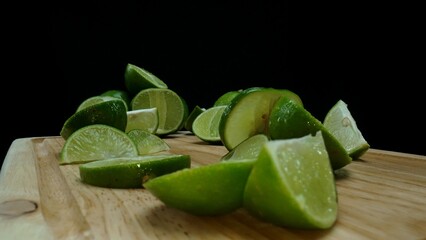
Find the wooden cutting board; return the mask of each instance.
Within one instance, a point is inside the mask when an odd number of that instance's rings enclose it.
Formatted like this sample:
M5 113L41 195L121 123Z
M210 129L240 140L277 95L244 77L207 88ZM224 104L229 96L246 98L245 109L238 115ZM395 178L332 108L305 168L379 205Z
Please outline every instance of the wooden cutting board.
M300 230L280 227L257 220L241 209L227 215L215 217L200 217L167 207L147 191L143 189L112 189L96 187L80 183L78 165L58 166L58 155L65 141L59 136L47 137L21 138L13 141L4 161L0 174L0 239L128 239L302 239L426 239L426 156L371 149L359 160L355 161L338 171L336 179L339 201L338 219L335 226L327 230ZM164 138L175 153L191 155L193 167L215 162L228 151L222 146L209 145L184 131Z

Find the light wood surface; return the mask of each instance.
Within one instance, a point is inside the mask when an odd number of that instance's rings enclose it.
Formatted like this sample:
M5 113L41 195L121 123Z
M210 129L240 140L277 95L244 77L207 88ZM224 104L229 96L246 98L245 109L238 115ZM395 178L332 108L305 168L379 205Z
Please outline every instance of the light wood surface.
M13 141L4 161L0 175L0 239L128 239L302 239L426 239L426 156L371 149L358 160L353 162L337 172L336 179L339 202L338 220L334 226L327 230L302 230L279 227L255 219L242 209L227 215L215 217L199 217L165 206L145 189L113 189L94 187L80 182L78 165L58 166L58 154L65 140L58 136L21 138ZM192 167L217 162L227 151L223 146L207 144L183 131L165 138L174 153L189 154L192 160Z

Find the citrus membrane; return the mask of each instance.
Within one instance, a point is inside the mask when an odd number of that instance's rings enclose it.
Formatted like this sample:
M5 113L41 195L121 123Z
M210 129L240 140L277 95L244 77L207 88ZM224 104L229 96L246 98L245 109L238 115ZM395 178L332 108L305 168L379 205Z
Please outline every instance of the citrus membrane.
M152 108L157 108L159 120L159 124L157 129L156 134L162 136L173 133L179 130L182 126L182 124L185 120L188 112L186 103L182 99L178 94L170 89L166 88L149 88L141 91L135 95L131 101L131 106L132 110Z
M233 160L250 159L255 159L257 158L260 151L264 144L269 141L268 137L264 134L258 134L250 137L245 140L239 144L225 155L221 157L221 161Z
M190 167L191 160L189 155L169 154L162 154L160 155L150 155L131 157L122 157L109 159L81 164L79 167L81 181L88 184L101 187L112 188L143 188L143 182L153 178L179 170Z
M158 128L159 124L159 118L157 108L153 108L139 109L135 110L127 111L127 123L126 127L125 132L128 132L134 129L138 129L145 130L151 133L155 134Z
M69 164L82 163L118 157L130 157L138 155L138 150L136 145L132 139L124 132L116 128L102 124L93 124L81 128L74 132L65 142L60 152L59 161L60 164Z
M192 126L193 122L198 115L199 115L207 109L203 108L202 108L198 105L196 105L189 114L185 121L184 126L184 128L188 131L192 132Z
M266 143L260 152L258 157L248 178L243 197L243 206L251 214L260 219L279 226L310 229L326 229L331 227L337 219L338 204L333 172L328 158L328 154L320 130L314 136L308 135L303 137L283 140L272 140Z
M124 77L126 87L130 94L133 96L142 90L149 88L168 88L167 84L152 73L141 67L128 63L126 66Z
M130 138L134 141L137 147L139 155L143 155L161 152L164 151L170 150L170 147L163 139L156 135L147 131L139 129L133 129L127 133Z
M96 124L102 124L111 126L123 131L125 130L127 123L127 112L125 104L123 100L117 99L113 99L108 101L100 102L84 108L76 112L69 117L64 123L60 132L60 135L66 140L72 133L81 128L89 125Z
M167 206L174 208L196 215L201 215L214 216L229 213L241 207L242 203L243 194L247 179L250 173L255 160L249 160L218 162L193 168L185 169L154 178L144 183L144 187L160 200Z
M211 143L221 143L221 139L219 133L219 125L221 118L222 114L227 106L222 105L220 106L212 107L207 109L197 116L193 122L192 127L192 132L199 138L204 141Z
M367 151L370 147L369 143L366 141L358 127L355 120L352 115L348 108L347 104L343 101L339 100L327 113L323 123L324 125L329 131L343 146L348 153L353 159L357 159Z
M286 139L302 137L309 134L314 135L317 131L321 131L324 139L325 143L332 166L335 170L343 167L353 161L347 153L343 146L324 126L324 125L307 110L302 106L289 99L283 99L285 98L278 100L271 111L269 119L269 127L270 137L272 140L279 139Z
M268 123L270 111L277 100L281 98L291 99L301 105L303 105L299 96L293 92L286 89L280 89L256 87L252 87L242 91L232 100L223 113L219 128L219 134L224 146L229 150L231 150L240 143L249 137L261 133L265 134L269 137Z

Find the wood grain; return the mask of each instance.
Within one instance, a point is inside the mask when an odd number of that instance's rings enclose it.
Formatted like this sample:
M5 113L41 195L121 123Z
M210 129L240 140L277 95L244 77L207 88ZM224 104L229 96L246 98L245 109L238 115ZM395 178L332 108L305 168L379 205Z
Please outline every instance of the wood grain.
M58 136L15 139L12 143L4 161L0 175L0 239L426 239L426 156L371 149L358 160L336 172L336 179L339 201L339 213L336 225L327 230L302 230L279 227L253 218L242 209L227 215L216 217L205 217L195 216L166 206L144 189L112 189L96 187L80 183L78 165L58 166L58 155L65 141ZM184 131L165 138L174 153L191 154L192 166L200 166L218 161L227 151L222 145L209 145Z

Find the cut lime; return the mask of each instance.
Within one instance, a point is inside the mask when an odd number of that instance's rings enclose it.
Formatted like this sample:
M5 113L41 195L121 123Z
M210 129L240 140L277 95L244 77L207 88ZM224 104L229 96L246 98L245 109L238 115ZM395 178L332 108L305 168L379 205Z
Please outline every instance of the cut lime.
M276 103L271 111L269 121L269 130L271 139L286 139L302 137L309 134L314 135L317 131L321 131L323 136L328 153L333 169L339 169L352 162L352 159L347 153L343 146L324 126L321 122L302 106L288 99L279 99Z
M100 94L100 96L108 96L117 98L121 99L125 102L128 109L129 111L130 109L130 98L128 92L123 90L115 89L110 89L112 90L108 90Z
M226 92L217 98L213 105L213 106L217 106L226 105L230 104L231 102L242 90L232 90L234 91L230 91Z
M204 141L211 143L221 143L221 139L219 133L219 125L221 118L222 114L227 106L221 105L223 106L218 106L209 108L197 116L193 122L192 127L192 132L199 138Z
M294 93L288 90L284 89L263 88L259 87L253 87L244 90L234 98L224 111L220 122L219 131L221 139L225 147L230 150L249 137L261 133L268 135L268 123L270 111L277 100L281 98L289 98L302 105L301 99Z
M131 106L133 110L142 109L153 108L157 108L159 119L159 124L157 129L156 134L161 136L173 133L179 130L182 126L182 124L187 116L188 111L187 106L180 96L175 92L169 89L165 88L149 88L141 91L135 95L131 102Z
M94 124L103 124L111 126L123 131L125 130L127 123L127 112L125 104L123 100L119 99L113 99L108 101L100 102L84 108L76 112L67 119L63 125L60 134L65 140L75 131L83 127Z
M93 105L96 104L112 100L116 100L116 98L108 96L93 96L86 99L82 102L81 102L79 106L78 106L76 111L79 111L85 108Z
M81 181L88 184L101 187L114 188L143 188L143 182L156 177L171 173L175 171L190 167L191 161L189 155L167 154L163 154L161 155L151 155L132 157L121 157L86 163L79 166Z
M127 133L131 139L135 142L136 146L137 146L139 155L143 155L161 152L161 151L165 151L170 150L170 147L163 139L156 135L147 131L139 129L133 129Z
M329 131L343 146L348 153L353 159L357 159L367 151L370 147L370 146L363 136L345 102L340 99L329 111L326 115L325 119L323 123L324 125Z
M145 109L139 109L135 110L127 111L127 125L125 131L126 132L128 132L134 129L138 129L145 130L151 133L155 134L158 128L159 124L159 118L157 108L147 108Z
M59 164L65 164L82 163L106 159L118 157L130 157L138 155L138 150L136 145L132 139L127 134L122 131L110 126L101 124L93 124L81 128L74 132L65 142L60 153Z
M264 145L247 181L244 194L243 206L253 215L261 219L280 226L310 229L325 229L331 227L336 220L338 211L337 196L333 173L320 130L315 136L308 135L304 137L284 140L272 140Z
M203 108L199 107L201 106L196 105L193 109L189 114L185 121L184 126L184 128L188 131L192 132L192 126L193 122L198 115L199 115L207 109Z
M260 151L264 144L269 141L268 137L264 134L258 134L250 137L243 141L230 151L221 158L222 161L231 160L251 159L255 159L257 158Z
M239 161L232 161L220 162L193 168L185 169L178 171L152 179L144 183L144 187L160 200L166 205L196 215L220 215L229 213L241 207L244 189L247 180L255 160L243 160Z
M149 88L168 88L167 84L161 80L156 76L150 72L142 68L132 64L128 63L125 70L124 78L126 87L130 94L133 96L142 90Z

